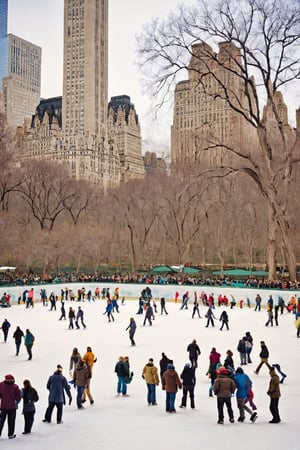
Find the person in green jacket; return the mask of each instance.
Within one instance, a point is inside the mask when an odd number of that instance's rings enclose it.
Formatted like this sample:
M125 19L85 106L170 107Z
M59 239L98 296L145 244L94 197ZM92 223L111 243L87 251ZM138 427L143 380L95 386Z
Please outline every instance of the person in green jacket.
M28 355L28 360L31 360L32 358L32 349L35 338L32 333L31 333L29 329L26 329L25 340L24 338L24 343L26 347Z

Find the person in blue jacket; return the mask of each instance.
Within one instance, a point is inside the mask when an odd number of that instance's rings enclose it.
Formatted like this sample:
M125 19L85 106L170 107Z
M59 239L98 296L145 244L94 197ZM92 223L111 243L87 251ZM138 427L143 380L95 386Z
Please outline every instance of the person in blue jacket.
M240 422L244 422L245 418L245 411L250 414L250 418L251 422L255 422L257 418L257 412L252 413L252 411L246 404L249 393L252 386L252 382L248 375L244 373L243 369L241 367L237 367L234 379L236 386L237 390L236 392L237 404L240 414L238 420Z
M57 368L53 375L50 376L47 383L47 388L49 391L48 406L46 410L45 415L43 422L50 423L51 421L51 416L55 405L57 409L57 425L62 423L63 406L65 403L65 392L69 399L69 405L71 405L72 399L70 390L70 386L65 378L62 373L62 366L57 364Z

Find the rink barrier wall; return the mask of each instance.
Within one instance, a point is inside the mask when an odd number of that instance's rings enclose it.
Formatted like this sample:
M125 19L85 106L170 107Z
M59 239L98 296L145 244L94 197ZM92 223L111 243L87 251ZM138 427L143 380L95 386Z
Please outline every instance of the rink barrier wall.
M292 296L296 297L300 296L299 292L295 290L282 290L233 287L229 286L210 286L188 285L174 285L117 283L112 283L108 282L102 283L78 283L57 284L46 284L36 285L38 284L20 286L4 287L0 288L0 299L4 293L9 293L11 297L11 304L17 304L19 296L25 291L33 287L34 291L34 302L40 302L40 290L45 288L48 298L52 291L61 300L61 290L67 287L73 291L77 301L77 291L85 287L85 294L91 289L93 297L97 287L100 287L100 293L103 288L109 288L112 298L115 288L119 287L119 299L122 298L136 300L140 297L142 290L148 286L151 290L152 294L152 298L159 302L160 297L165 297L166 301L171 301L175 302L175 293L179 292L178 303L180 303L185 292L189 291L189 303L194 302L194 292L196 292L200 303L200 298L201 292L205 292L207 295L214 294L215 304L217 304L217 299L220 294L227 296L230 302L233 296L238 306L240 300L243 300L243 307L247 306L247 298L249 298L251 306L255 305L255 298L258 293L262 296L262 306L266 306L269 297L271 294L276 305L279 296L283 298L286 304L287 304Z

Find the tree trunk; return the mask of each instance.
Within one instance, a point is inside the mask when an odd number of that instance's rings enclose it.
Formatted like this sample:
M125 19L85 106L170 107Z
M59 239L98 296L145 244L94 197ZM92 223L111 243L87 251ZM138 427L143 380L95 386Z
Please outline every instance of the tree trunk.
M268 265L269 279L273 281L276 277L276 228L277 224L275 218L274 210L270 204L268 204L268 226L267 249L267 257Z

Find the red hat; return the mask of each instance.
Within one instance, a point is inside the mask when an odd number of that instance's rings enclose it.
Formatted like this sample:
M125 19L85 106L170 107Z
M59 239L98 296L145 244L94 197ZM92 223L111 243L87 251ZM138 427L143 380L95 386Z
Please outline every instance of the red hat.
M5 381L10 382L12 382L12 384L15 380L13 376L14 375L9 374L5 376Z
M216 371L217 373L218 374L222 375L228 374L228 369L227 371L226 367L222 366Z

